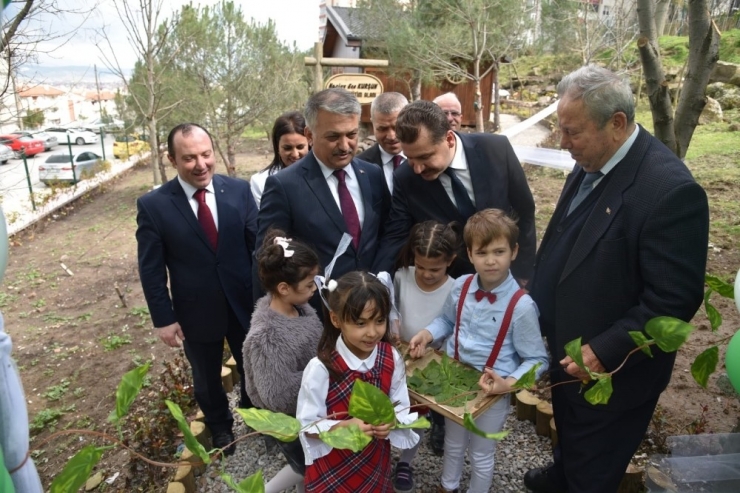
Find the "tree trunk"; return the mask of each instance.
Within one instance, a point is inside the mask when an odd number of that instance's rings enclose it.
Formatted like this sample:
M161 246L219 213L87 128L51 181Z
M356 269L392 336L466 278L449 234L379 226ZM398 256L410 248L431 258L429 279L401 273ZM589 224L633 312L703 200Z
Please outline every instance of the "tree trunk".
M668 15L671 0L657 0L655 6L655 12L654 17L655 21L656 35L659 37L664 35L665 26Z
M227 172L230 177L236 177L235 145L231 139L227 143Z
M421 99L421 90L422 86L421 73L419 70L414 70L414 74L412 78L411 83L410 91L411 101L417 101Z
M650 102L654 128L654 135L675 153L677 148L674 131L673 111L668 87L662 67L653 19L652 0L638 0L637 10L640 33L637 43L644 72L648 98Z
M708 84L710 75L719 57L719 43L720 35L709 14L705 0L691 0L688 5L689 13L689 49L688 68L680 97L678 101L675 119L675 129L677 145L677 154L680 158L684 159L700 115L706 103L705 91Z
M493 112L494 110L493 128L494 132L498 132L501 128L500 123L500 100L499 87L500 87L497 67L492 70L493 84Z
M151 150L150 154L155 184L163 184L167 182L167 177L164 164L160 158L157 136L157 130L156 117L152 117L148 122L149 142Z
M481 83L480 76L480 58L476 57L474 61L474 75L475 98L474 100L475 110L476 132L484 132L483 112L482 103Z

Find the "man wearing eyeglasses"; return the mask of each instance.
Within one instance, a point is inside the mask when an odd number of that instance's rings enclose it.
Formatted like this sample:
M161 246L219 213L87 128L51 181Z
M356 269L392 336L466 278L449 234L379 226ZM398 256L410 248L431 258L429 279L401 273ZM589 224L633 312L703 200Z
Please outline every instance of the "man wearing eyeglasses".
M449 122L451 130L456 131L460 131L462 118L461 104L455 93L449 92L439 96L432 101L439 106L444 112L448 122Z

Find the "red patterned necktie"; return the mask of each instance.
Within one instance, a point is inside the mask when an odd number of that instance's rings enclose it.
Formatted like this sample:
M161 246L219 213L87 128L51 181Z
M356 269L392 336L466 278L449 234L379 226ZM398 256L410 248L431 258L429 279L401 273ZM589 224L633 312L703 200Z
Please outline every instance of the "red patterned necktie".
M197 215L198 221L211 244L214 250L217 250L218 242L218 234L213 216L206 202L206 195L207 191L204 189L198 189L194 195L198 203L198 208Z
M400 165L403 159L403 158L400 154L396 154L398 155L393 156L392 161L393 159L393 166L394 170L398 168Z
M341 211L344 218L348 233L352 236L352 243L355 249L359 249L361 230L360 222L357 210L351 195L346 184L346 171L343 169L333 171L338 180L338 192Z
M493 293L479 289L475 292L475 298L477 302L480 302L483 298L487 298L489 302L489 303L493 304L496 300L496 295Z

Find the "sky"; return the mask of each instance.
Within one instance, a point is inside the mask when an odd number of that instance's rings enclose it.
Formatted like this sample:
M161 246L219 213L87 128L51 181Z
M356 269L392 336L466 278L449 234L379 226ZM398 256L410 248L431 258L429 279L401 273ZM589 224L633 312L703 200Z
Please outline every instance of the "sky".
M63 34L71 32L71 36L61 36L40 43L39 63L46 66L87 65L104 65L98 46L111 53L101 34L103 30L107 33L117 58L122 68L132 68L137 58L127 39L127 32L119 18L112 0L97 0L97 6L91 10L89 6L94 2L87 0L57 0L57 4L68 10L78 11L64 15L44 16L34 20L32 28L37 32ZM247 19L252 18L261 24L271 18L275 22L279 38L288 44L296 43L300 50L309 49L318 40L319 18L319 0L233 0L241 9ZM163 0L163 17L168 17L190 1L186 0ZM214 5L220 0L192 0L192 5ZM13 11L12 3L3 15L5 21ZM134 5L139 3L135 0L122 0Z

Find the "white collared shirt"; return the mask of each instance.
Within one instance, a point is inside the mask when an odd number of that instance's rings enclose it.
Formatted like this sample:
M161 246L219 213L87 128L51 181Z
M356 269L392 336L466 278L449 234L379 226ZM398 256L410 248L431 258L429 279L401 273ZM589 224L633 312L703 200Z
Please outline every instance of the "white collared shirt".
M360 186L351 163L343 168L346 172L345 179L346 184L354 203L357 212L361 228L364 224L364 219L365 211ZM339 182L337 177L333 174L335 170L328 167L324 164L314 155L326 180L330 190L341 213L341 208L338 191L338 186Z
M461 140L455 133L456 145L455 153L449 167L453 169L455 174L460 180L467 191L473 205L475 206L476 202L474 196L472 180L467 161ZM450 177L443 173L438 177L451 201L457 206L452 188L452 182Z
M604 165L599 171L605 176L624 158L634 143L639 133L640 128L637 123L633 132L608 161ZM593 182L592 189L596 187L603 178L603 176Z
M329 430L341 420L321 419L327 416L326 400L329 388L329 374L327 368L316 356L309 362L304 371L297 402L297 410L296 417L304 428L299 436L305 453L306 464L311 465L313 461L330 453L333 448L317 438L308 437L306 433L316 434ZM402 355L393 347L394 369L389 396L391 402L395 403L396 417L399 423L409 424L418 419L418 413L409 411L410 402L406 380L406 369ZM344 360L350 370L364 372L371 371L375 364L378 351L376 347L367 359L363 360L354 355L347 347L340 335L336 344L336 350ZM390 431L388 438L392 446L403 449L413 448L420 439L412 429L395 429ZM311 423L316 424L308 428Z
M213 180L204 188L207 190L206 197L206 204L210 209L217 231L218 229L218 214L214 188L213 184ZM190 184L186 182L178 175L177 178L184 191L190 205L197 219L198 205L198 201L194 197L194 195L198 189L197 189Z
M393 161L394 155L387 152L379 145L380 154L383 165L382 167L384 174L391 195L393 191L393 179L394 165ZM397 155L400 155L404 161L406 158L402 151Z

